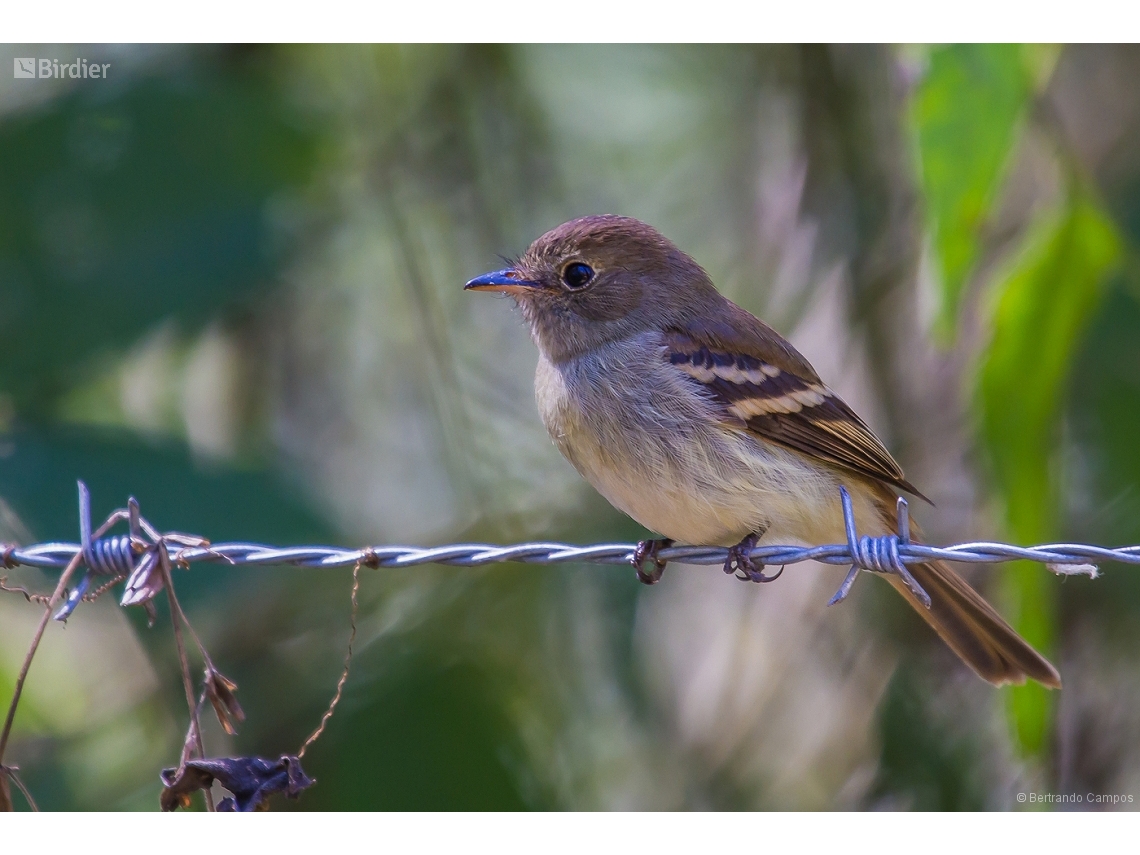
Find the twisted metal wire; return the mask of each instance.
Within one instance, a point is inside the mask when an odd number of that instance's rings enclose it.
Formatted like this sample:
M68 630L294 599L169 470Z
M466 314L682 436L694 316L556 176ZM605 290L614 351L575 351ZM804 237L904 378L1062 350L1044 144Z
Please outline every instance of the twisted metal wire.
M22 565L48 569L65 567L80 551L91 574L108 577L132 574L148 551L171 544L172 559L183 565L205 562L260 566L285 565L319 568L349 567L359 564L374 568L395 568L434 564L470 567L506 562L546 565L569 563L632 565L637 544L614 543L580 546L555 542L530 542L503 546L483 543L460 543L429 547L386 545L353 549L322 545L283 547L243 542L186 544L196 539L183 535L160 535L138 515L138 504L132 497L128 510L115 511L96 535L117 521L130 519L133 534L91 538L87 489L79 482L81 544L54 542L26 546L0 545L0 566L11 567ZM1067 543L1022 547L996 542L978 541L938 547L910 542L906 500L899 498L898 534L857 536L850 496L840 488L848 542L817 546L757 545L748 554L755 562L771 566L813 561L833 565L850 565L850 572L831 603L843 601L860 571L899 574L919 599L929 606L929 599L906 570L906 565L938 559L964 563L996 563L1025 559L1044 564L1060 575L1098 575L1096 562L1112 561L1134 565L1140 564L1140 545L1117 548ZM724 565L732 550L721 547L674 546L657 551L658 559L700 565ZM79 585L84 591L90 583L90 573ZM140 537L143 528L152 539L149 543Z
M367 566L389 568L436 564L469 567L508 562L548 565L570 563L630 565L637 543L615 543L580 546L554 542L531 542L502 546L480 543L461 543L432 547L393 545L351 549L324 545L283 547L241 542L216 543L207 548L189 548L179 551L179 563L219 562L235 565L286 565L325 568L346 567L361 562ZM901 563L912 564L938 559L966 563L999 563L1022 559L1056 566L1064 576L1064 566L1076 565L1076 573L1089 575L1094 562L1114 561L1127 564L1140 564L1140 546L1113 548L1064 543L1022 547L997 542L979 541L940 547L900 543L896 550ZM897 536L862 537L854 554L846 543L808 547L778 545L758 546L749 552L752 558L767 565L790 565L808 561L845 566L865 560L868 541L881 543ZM51 542L23 547L5 547L2 552L10 567L63 568L81 548L77 543ZM729 550L722 547L676 546L658 551L662 560L700 565L723 565ZM887 572L872 564L860 568L874 572Z

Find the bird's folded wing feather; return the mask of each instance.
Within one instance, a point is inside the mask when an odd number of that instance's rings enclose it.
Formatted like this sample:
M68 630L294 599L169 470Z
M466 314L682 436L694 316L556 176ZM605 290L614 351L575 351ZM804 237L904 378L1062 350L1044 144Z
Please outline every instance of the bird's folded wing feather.
M872 431L851 408L823 384L808 363L792 347L776 335L758 335L749 327L763 323L740 309L736 310L749 321L739 318L724 330L695 327L665 331L666 357L671 364L698 384L723 408L726 419L767 440L922 497Z

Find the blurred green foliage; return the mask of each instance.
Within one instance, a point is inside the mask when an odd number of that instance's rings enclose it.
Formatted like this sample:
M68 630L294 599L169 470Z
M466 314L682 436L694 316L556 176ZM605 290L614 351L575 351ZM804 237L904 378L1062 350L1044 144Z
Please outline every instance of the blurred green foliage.
M1008 532L1017 542L1038 543L1056 535L1061 485L1057 462L1062 409L1074 358L1089 324L1101 304L1110 277L1123 251L1115 225L1091 192L1069 174L1069 188L1058 209L1042 216L1021 238L1024 246L992 289L989 344L980 356L977 406L981 432L994 481L1005 510ZM1035 93L1027 50L1017 45L958 45L932 50L929 70L918 90L914 106L926 196L942 274L939 326L944 335L954 331L963 294L983 242L982 231L996 215L1007 164L1016 153L1016 130ZM1012 624L1040 650L1056 651L1057 615L1052 586L1036 566L1018 563L1003 575L1003 589ZM1011 688L1011 714L1021 749L1033 755L1045 753L1050 731L1051 695L1038 685Z
M0 367L0 384L23 418L48 418L43 410L83 377L84 369L100 351L126 348L161 320L173 317L188 331L203 325L223 306L231 309L269 285L276 266L264 209L271 196L304 183L313 173L316 140L285 113L262 72L232 56L221 63L190 62L165 75L147 76L110 93L78 90L55 101L50 111L10 116L0 131L0 255L5 283L0 328L9 347Z
M887 800L890 807L922 811L977 811L985 808L985 788L977 779L976 758L979 747L970 737L957 734L945 726L931 727L931 712L923 707L930 705L929 686L924 684L916 664L907 662L897 671L882 702L881 734L882 746L881 764L873 792L877 798ZM903 804L889 803L891 799L903 800Z
M531 398L532 345L503 302L467 300L458 287L563 219L604 209L649 219L702 262L732 299L804 336L822 374L854 391L919 472L957 472L924 520L952 514L963 493L976 497L954 535L1120 542L1140 541L1140 292L1135 248L1140 222L1140 112L1134 92L1102 81L1134 79L1135 51L1002 45L918 47L452 46L131 49L109 54L117 76L45 93L7 81L0 106L0 540L75 539L75 479L89 483L98 517L134 494L158 528L268 543L638 538L640 529L585 489L542 434ZM599 568L367 571L363 579L357 655L343 702L305 764L318 783L295 805L302 809L446 809L840 807L971 809L1009 806L1009 780L1042 786L1118 786L1139 768L1140 725L1112 693L1140 683L1140 673L1097 670L1134 650L1140 577L1124 572L1064 586L1036 566L1002 568L1000 608L1026 637L1058 659L1068 687L1059 697L1032 686L1007 691L1005 709L897 604L815 613L808 575L761 593L677 567L653 590ZM43 808L156 809L159 769L177 759L186 712L164 605L154 628L106 600L82 607L33 666L11 753ZM178 591L220 669L236 681L248 719L235 739L207 724L210 752L276 755L297 747L325 710L347 642L348 576L339 571L207 567L177 576ZM8 594L0 603L0 694L10 691L35 608ZM928 323L941 349L860 321L875 309L905 332ZM924 366L917 386L939 389L932 406L896 387L911 364ZM965 467L942 458L945 425L962 422ZM52 575L13 570L13 579L42 590ZM933 292L929 319L907 312ZM919 269L925 247L936 275Z
M1010 159L1018 125L1033 91L1019 45L984 44L944 46L930 51L929 67L915 93L912 116L918 133L923 187L942 279L941 304L938 327L943 336L953 333L963 290L977 259L981 236L1000 190L1003 169Z
M1108 278L1121 255L1120 240L1112 223L1091 200L1077 193L1064 211L1038 226L1026 239L1030 244L997 291L992 340L984 355L979 379L980 415L996 481L1005 504L1008 529L1019 542L1042 542L1057 534L1059 485L1056 459L1062 400L1077 348L1102 299ZM1048 581L1035 566L1018 563L1003 576L1012 623L1034 646L1050 651L1056 648L1056 610ZM1013 714L1022 746L1030 752L1043 752L1047 738L1049 693L1037 685L1013 688Z

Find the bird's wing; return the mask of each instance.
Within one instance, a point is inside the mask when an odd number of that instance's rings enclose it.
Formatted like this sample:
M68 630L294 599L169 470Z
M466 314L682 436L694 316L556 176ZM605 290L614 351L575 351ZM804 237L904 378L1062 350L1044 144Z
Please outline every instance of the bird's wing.
M815 458L909 492L924 499L873 432L847 404L823 384L808 363L788 343L748 313L734 307L743 317L734 318L733 323L713 329L692 325L685 330L671 329L664 332L666 357L673 366L699 384L723 410L728 420L759 436ZM758 335L758 325L771 335Z

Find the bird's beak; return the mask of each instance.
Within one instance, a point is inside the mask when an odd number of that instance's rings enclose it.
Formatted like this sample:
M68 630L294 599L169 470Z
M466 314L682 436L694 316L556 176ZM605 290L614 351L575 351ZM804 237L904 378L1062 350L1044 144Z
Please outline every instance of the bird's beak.
M464 290L493 291L508 293L524 293L541 287L540 283L524 279L514 268L510 268L488 273L473 279L466 283Z

